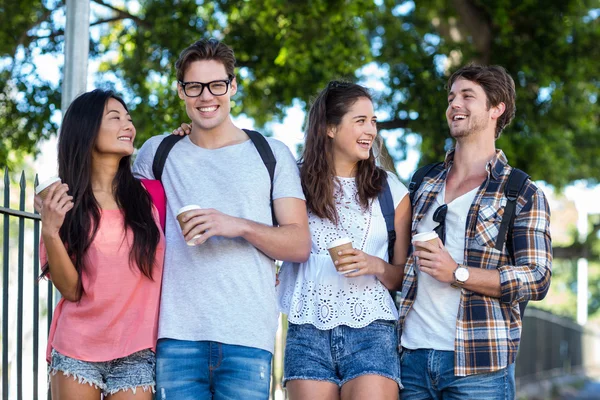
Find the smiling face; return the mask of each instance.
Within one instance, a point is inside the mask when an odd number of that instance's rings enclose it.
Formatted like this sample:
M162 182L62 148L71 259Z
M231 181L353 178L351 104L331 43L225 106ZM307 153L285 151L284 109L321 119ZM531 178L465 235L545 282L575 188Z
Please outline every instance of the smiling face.
M131 155L134 149L133 143L136 133L136 131L128 111L122 103L114 98L109 98L105 106L100 128L96 138L93 152L97 155L101 155L114 154L122 157Z
M366 160L369 158L371 149L377 133L376 124L377 118L374 114L373 103L367 98L361 97L349 108L348 112L344 115L340 124L336 126L329 127L327 131L328 136L332 139L332 147L334 160L336 164L340 163L355 164L362 160Z
M489 106L487 97L482 87L475 82L460 78L453 83L448 97L448 107L446 111L446 116L452 138L458 139L471 136L479 132L491 132L493 137L495 129L497 107L491 107Z
M237 91L237 84L234 77L230 83L226 94L219 96L213 95L206 86L199 97L189 97L184 93L182 85L178 83L178 91L179 97L185 101L187 115L189 116L193 123L193 127L202 130L212 130L223 126L228 121L230 113L230 99ZM207 83L215 81L229 80L225 67L221 62L214 60L202 60L190 63L184 74L183 83L196 82Z

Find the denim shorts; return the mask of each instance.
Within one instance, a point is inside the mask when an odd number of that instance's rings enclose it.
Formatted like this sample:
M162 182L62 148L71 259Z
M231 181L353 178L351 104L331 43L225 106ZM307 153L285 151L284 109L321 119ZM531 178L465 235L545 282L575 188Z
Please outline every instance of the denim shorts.
M398 337L396 329L396 321L377 320L362 328L353 328L341 325L329 330L320 330L310 324L297 325L289 322L285 351L283 384L290 380L305 380L326 381L334 383L340 387L349 381L363 375L379 375L394 380L402 388L400 377L400 362L398 350Z
M137 352L125 357L103 362L88 362L68 357L52 349L49 373L55 375L59 371L68 377L72 376L76 380L83 384L89 384L101 390L105 396L111 395L121 391L131 390L135 395L137 387L145 391L152 390L154 393L155 383L155 372L156 360L155 353L148 349Z

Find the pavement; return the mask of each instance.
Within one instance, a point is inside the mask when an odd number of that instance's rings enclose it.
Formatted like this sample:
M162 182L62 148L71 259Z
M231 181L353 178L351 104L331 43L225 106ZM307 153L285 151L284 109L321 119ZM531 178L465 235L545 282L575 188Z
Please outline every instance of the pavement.
M573 391L563 392L559 398L561 400L600 400L600 380L586 379L584 382L582 387L577 388Z
M596 376L571 375L569 376L556 377L552 379L530 383L519 390L517 396L518 400L600 400L600 377Z

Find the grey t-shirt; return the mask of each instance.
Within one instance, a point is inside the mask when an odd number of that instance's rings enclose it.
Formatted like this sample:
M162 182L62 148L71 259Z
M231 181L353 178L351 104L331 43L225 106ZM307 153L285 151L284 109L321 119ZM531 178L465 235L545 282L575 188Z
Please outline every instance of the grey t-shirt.
M213 208L229 215L243 218L268 225L272 224L270 201L270 181L268 172L255 147L251 141L212 150L198 147L186 136L173 147L166 162L162 177L167 199L166 230L166 249L162 289L158 337L195 341L207 340L262 349L273 352L278 316L275 289L275 268L273 260L242 238L212 237L204 243L194 247L186 245L176 218L177 209L194 203L204 208ZM277 161L273 186L273 199L290 197L304 199L296 163L290 151L282 142L267 138ZM140 149L133 167L134 175L140 178L153 179L152 164L155 153L165 134L149 139Z

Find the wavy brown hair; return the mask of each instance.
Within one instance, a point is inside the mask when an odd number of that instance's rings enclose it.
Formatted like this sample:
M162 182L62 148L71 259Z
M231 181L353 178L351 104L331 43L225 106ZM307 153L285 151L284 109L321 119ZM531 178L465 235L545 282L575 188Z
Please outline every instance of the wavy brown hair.
M337 182L334 165L332 146L332 140L327 134L327 128L339 126L344 116L359 98L366 98L372 101L372 97L366 88L350 82L331 81L325 89L320 92L310 108L305 136L305 147L301 160L300 175L308 209L318 217L337 223L338 219L334 198L334 189ZM358 201L364 208L368 207L369 200L375 197L381 192L386 174L384 170L376 166L376 158L371 147L369 159L358 161L355 179L358 190Z

